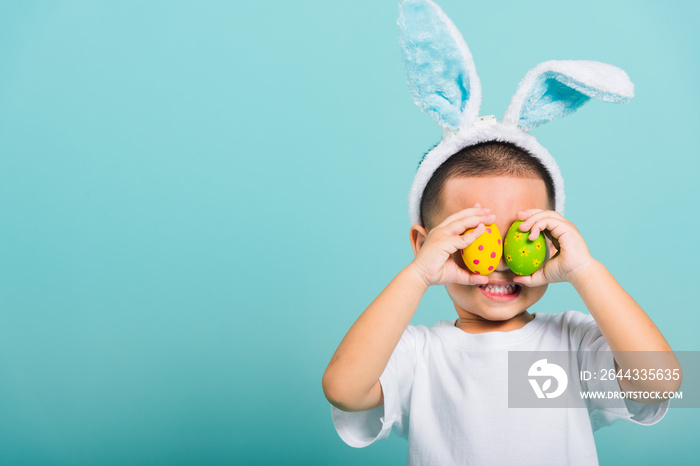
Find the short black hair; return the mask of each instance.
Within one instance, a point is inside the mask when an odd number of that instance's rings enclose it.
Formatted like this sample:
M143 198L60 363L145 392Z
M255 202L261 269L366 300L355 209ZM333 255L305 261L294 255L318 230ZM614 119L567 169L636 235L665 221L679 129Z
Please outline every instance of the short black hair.
M542 179L546 186L549 210L555 210L555 191L552 177L541 162L524 149L510 142L494 141L488 141L466 147L451 156L435 171L425 187L420 204L420 219L422 224L426 229L430 229L433 217L440 207L441 202L440 198L445 184L448 179L461 177L497 176L530 177L534 175Z

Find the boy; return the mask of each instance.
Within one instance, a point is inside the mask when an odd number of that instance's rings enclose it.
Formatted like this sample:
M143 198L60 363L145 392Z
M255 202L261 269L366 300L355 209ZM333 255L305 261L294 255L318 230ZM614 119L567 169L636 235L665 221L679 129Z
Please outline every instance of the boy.
M526 75L500 122L479 115L480 85L469 50L450 19L430 0L405 0L401 5L399 23L407 77L414 101L443 127L443 140L422 159L409 196L413 261L400 272L360 316L342 340L323 377L324 393L330 402L336 430L347 444L360 448L389 435L391 430L409 439L408 464L598 464L592 431L619 419L650 425L663 418L670 401L657 398L647 404L620 397L606 404L581 399L570 408L509 408L509 352L544 351L569 352L574 373L643 370L647 362L633 352L653 351L660 356L654 367L680 375L680 368L666 340L645 313L591 254L576 227L563 216L563 182L555 160L527 131L575 110L591 98L623 104L633 96L633 86L624 72L607 64L585 61L551 61L540 64ZM502 233L516 220L524 220L519 229L533 240L543 231L551 255L532 276L516 276L503 261L488 276L470 273L459 254L495 223ZM457 320L437 322L433 327L409 325L424 292L432 285L445 285L457 313ZM630 393L644 391L674 392L680 385L680 377L649 381L628 377L597 378L579 381L582 389ZM557 315L529 311L552 283L568 281L575 287L591 315L571 310ZM551 395L548 382L538 388ZM530 371L543 368L533 364Z
M653 424L662 418L668 408L668 402L649 404L621 400L615 409L593 409L589 410L548 408L525 409L507 408L507 350L603 351L609 345L614 354L626 351L671 351L666 341L645 313L618 284L602 264L593 259L576 227L551 209L553 204L551 181L537 160L510 143L488 142L465 148L453 156L435 172L423 195L421 214L426 226L412 225L410 238L416 256L361 315L344 338L324 374L323 384L339 434L349 444L359 448L388 435L391 428L409 439L409 464L598 464L592 431L619 418L642 424ZM485 225L495 223L502 232L516 219L525 220L520 229L534 236L546 229L556 252L533 277L517 277L503 262L488 276L470 274L458 253L485 231ZM408 326L421 298L429 286L444 284L459 316L455 321L439 321L434 327ZM569 281L578 291L592 316L569 310L559 315L527 312L543 295L549 282ZM624 379L619 379L622 390L638 389ZM662 383L664 390L676 390L677 386Z

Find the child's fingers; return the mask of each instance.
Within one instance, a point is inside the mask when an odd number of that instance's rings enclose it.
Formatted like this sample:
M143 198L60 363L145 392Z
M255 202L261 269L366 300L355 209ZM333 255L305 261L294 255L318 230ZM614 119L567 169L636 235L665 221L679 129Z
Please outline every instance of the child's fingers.
M477 275L469 272L461 268L457 267L456 276L454 283L465 285L486 285L489 281L489 277L482 275Z
M540 209L528 209L530 210L520 211L517 214L517 218L523 221L519 226L520 231L529 232L528 239L533 242L539 235L542 229L537 222L548 215L552 211L548 211Z
M485 232L485 227L484 223L480 223L471 231L457 236L458 240L458 249L463 249L471 244L480 236Z
M541 209L527 209L529 210L519 211L517 213L516 218L519 220L525 221L526 220L533 215L539 212L543 212L543 210Z
M562 227L567 223L566 219L558 213L551 211L541 211L531 214L527 219L520 224L519 229L524 232L530 231L530 235L528 237L531 241L537 238L541 231L548 230L553 238L557 238L564 232Z
M444 219L436 228L441 228L461 218L478 215L487 215L491 213L490 209L486 208L481 208L478 203L474 207L468 208L453 214Z
M566 220L563 216L557 212L549 210L530 209L530 210L518 212L518 217L521 213L523 214L527 214L527 218L523 221L520 227L522 231L522 229L529 229L530 225L538 221L539 219L549 217L553 218L557 218L561 220Z
M475 241L485 230L483 223L479 223L473 231L465 234L445 234L435 238L435 244L440 244L439 242L444 241L443 246L439 246L447 253L452 254L461 249L465 248Z
M552 251L550 250L546 256L547 257L551 257L552 258L556 257L557 253L558 255L560 250L560 245L558 239L553 237L550 231L545 230L544 233L546 237L549 241L549 243L554 250L554 254L552 256ZM548 247L549 249L549 244Z
M516 276L512 279L516 283L528 287L535 287L544 285L549 283L542 269L538 269L534 274L527 276Z
M481 223L486 224L490 224L495 222L495 214L489 214L471 215L456 219L450 223L445 225L442 227L447 234L452 235L462 235L467 230L475 227ZM479 235L484 232L482 231ZM475 237L472 241L477 238Z
M560 239L567 231L574 231L570 228L571 224L563 220L556 218L543 218L533 225L533 230L530 236L539 235L539 231L544 231L553 243L559 244ZM534 236L535 239L538 236ZM535 240L532 237L531 240Z

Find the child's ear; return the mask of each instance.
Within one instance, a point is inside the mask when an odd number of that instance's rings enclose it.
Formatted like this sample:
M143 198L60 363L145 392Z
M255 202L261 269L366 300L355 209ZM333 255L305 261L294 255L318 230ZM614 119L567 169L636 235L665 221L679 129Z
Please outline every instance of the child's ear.
M413 248L414 254L415 256L424 243L428 235L427 230L423 227L417 224L411 225L410 234L410 240Z
M505 124L515 126L524 131L528 131L540 125L572 113L592 98L602 101L616 103L626 103L634 96L634 85L624 71L612 65L588 60L552 60L541 63L527 73L522 81L502 119Z

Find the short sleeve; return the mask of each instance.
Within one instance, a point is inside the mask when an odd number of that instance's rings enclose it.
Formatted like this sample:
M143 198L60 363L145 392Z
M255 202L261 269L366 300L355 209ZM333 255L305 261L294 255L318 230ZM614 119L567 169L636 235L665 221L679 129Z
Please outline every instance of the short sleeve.
M586 400L592 425L594 431L611 424L617 420L621 420L642 425L651 425L657 423L664 417L670 406L670 399L659 403L643 403L632 400L618 398L601 400L590 399ZM599 328L591 316L588 317L578 325L574 333L580 336L579 357L579 365L582 370L597 371L604 370L614 370L614 360L613 355ZM614 377L603 380L598 378L585 384L583 388L590 392L621 392L618 381Z
M383 405L367 411L349 412L341 410L331 404L331 412L334 425L339 435L344 442L353 447L359 448L367 446L378 440L386 439L393 429L398 435L406 437L408 433L408 419L411 393L417 358L416 347L416 328L410 325L404 332L400 340L379 380L382 387L384 401Z

